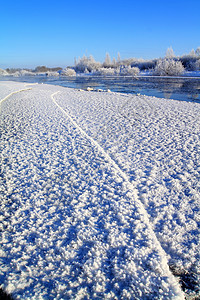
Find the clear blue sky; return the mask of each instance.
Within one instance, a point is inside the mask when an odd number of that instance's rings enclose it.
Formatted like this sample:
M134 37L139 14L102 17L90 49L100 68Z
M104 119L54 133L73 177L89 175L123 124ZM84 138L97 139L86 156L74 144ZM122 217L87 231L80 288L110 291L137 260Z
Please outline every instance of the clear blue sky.
M84 55L93 55L97 61L103 61L107 52L113 57L117 58L118 51L122 59L133 57L149 59L164 56L167 48L171 46L176 55L182 55L200 46L200 0L126 0L122 1L106 0L97 1L93 0L54 0L1 0L0 7L0 67L28 67L32 68L38 65L57 66L64 67L74 63L74 57L78 58Z

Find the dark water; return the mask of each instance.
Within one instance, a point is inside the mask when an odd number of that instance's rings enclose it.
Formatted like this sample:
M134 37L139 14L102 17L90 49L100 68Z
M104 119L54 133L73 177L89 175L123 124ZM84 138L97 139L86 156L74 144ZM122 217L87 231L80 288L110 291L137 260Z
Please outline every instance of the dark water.
M66 77L62 76L58 77L48 77L44 75L39 75L35 76L7 77L0 78L0 80L7 80L29 82L47 83L50 84L57 85L79 89L86 89L87 87L91 87L95 89L101 89L105 90L109 89L114 92L127 93L137 94L138 93L150 96L154 96L162 98L196 102L200 103L200 78L171 78L155 77L151 76L134 78L136 77L111 76L109 77L93 76L89 75L72 77Z

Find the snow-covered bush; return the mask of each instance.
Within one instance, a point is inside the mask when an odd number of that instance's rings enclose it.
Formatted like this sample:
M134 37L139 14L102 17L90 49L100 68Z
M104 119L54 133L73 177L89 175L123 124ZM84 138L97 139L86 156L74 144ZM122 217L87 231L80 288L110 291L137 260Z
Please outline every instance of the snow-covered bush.
M34 72L39 73L44 73L49 71L49 68L45 66L37 66L34 71Z
M194 62L193 67L194 72L195 71L199 71L200 69L200 59L196 60L196 62Z
M138 67L133 67L129 66L127 67L121 68L120 73L120 75L125 75L125 76L127 75L132 76L136 76L138 75L140 71Z
M11 76L16 77L20 77L21 76L20 71L17 71L13 73L8 74Z
M58 72L62 70L62 68L58 67L54 67L52 68L44 66L38 66L32 71L39 74L46 74L48 72Z
M200 47L198 47L195 52L196 56L199 56L200 58Z
M88 56L90 57L83 56L78 62L75 67L76 72L84 73L97 71L100 67L101 69L101 63L94 61L96 60L92 57L94 56Z
M120 70L118 69L120 68L100 68L95 72L95 75L112 76L117 75L119 75Z
M49 77L55 77L59 76L59 73L58 72L48 71L47 73L46 71L46 76Z
M131 67L137 67L141 70L139 71L146 70L154 69L156 64L156 59L152 59L154 60L139 60L135 62L134 61L131 65Z
M60 75L65 76L76 76L76 71L75 70L70 68L65 68L67 69L63 69L60 73Z
M36 74L32 72L27 70L26 70L23 69L19 71L21 77L22 76L33 76Z
M194 66L197 59L195 55L191 54L193 55L188 54L190 55L185 55L181 57L180 56L180 60L185 69L189 71L194 71Z
M1 69L0 70L0 76L4 76L9 75L5 70Z
M157 59L150 60L146 60L139 58L140 59L136 58L128 58L130 59L125 59L121 61L118 65L122 66L126 66L137 67L141 70L139 71L145 70L154 69L156 64Z
M156 64L154 71L154 72L156 75L167 76L174 76L182 74L184 71L184 67L182 63L181 62L171 58L167 58L163 59L159 59Z

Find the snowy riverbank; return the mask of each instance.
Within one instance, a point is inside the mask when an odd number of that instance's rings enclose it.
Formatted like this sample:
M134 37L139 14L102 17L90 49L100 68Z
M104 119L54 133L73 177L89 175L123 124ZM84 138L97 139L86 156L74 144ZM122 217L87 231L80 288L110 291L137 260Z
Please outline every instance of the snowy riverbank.
M81 91L55 86L9 82L0 82L1 170L0 182L2 199L0 203L1 217L0 283L4 289L18 299L184 299L185 295L197 295L200 281L199 266L199 201L200 145L199 141L200 123L200 105L196 103L181 102L152 97L113 93L103 93Z

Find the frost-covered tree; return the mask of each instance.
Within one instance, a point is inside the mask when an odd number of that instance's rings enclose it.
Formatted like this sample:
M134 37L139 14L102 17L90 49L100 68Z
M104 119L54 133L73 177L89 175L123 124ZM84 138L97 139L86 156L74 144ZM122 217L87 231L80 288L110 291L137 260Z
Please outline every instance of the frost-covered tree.
M101 67L101 63L95 61L95 59L91 55L88 57L87 57L84 55L78 62L75 67L76 72L86 73L91 72L93 72L97 70Z
M63 69L60 73L60 75L65 76L71 76L69 77L73 76L76 76L76 73L74 69L70 68L65 68L67 69Z
M116 62L117 63L115 58L114 57L112 62L113 66L116 66Z
M195 50L193 49L192 49L189 54L189 56L194 57L196 56Z
M121 59L119 51L118 53L117 62L120 63Z
M198 59L194 62L193 66L193 70L196 71L200 71L200 59Z
M50 69L45 66L37 66L34 71L34 72L39 73L44 73L48 71L50 71L48 70Z
M3 76L8 75L8 72L2 69L0 69L0 75Z
M171 58L175 57L174 51L173 51L172 47L169 47L166 52L166 58Z
M105 67L110 67L111 65L111 59L109 53L106 53L105 60L103 64Z
M198 47L195 52L196 56L200 56L200 47Z
M121 68L120 73L120 75L131 76L136 76L138 75L140 71L138 67L134 67L129 66Z
M154 71L154 72L156 75L167 76L179 75L183 73L184 72L184 68L181 62L171 58L166 58L164 59L159 59L156 64Z
M118 68L110 68L106 67L108 68L101 68L94 74L98 75L109 76L119 75L120 71L120 69Z

